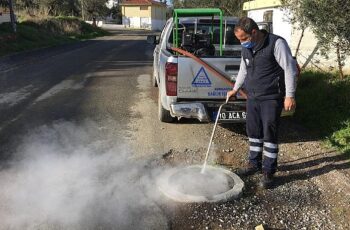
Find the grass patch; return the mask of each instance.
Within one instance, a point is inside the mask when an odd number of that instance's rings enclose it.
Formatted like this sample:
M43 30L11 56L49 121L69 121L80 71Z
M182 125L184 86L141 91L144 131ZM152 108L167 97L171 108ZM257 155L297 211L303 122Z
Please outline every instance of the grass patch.
M346 122L345 121L344 127L337 131L332 134L328 139L328 143L333 146L335 146L343 152L350 154L350 120Z
M344 152L350 152L350 78L343 80L339 80L335 74L329 73L313 72L309 71L303 73L298 83L298 88L296 97L297 101L297 109L294 118L323 138L328 140L328 143Z
M94 27L84 22L77 18L71 17L56 17L54 18L49 18L23 21L17 24L17 34L13 33L10 23L4 23L0 25L0 56L22 51L51 46L73 42L79 40L94 38L95 37L108 35L109 33L99 28Z

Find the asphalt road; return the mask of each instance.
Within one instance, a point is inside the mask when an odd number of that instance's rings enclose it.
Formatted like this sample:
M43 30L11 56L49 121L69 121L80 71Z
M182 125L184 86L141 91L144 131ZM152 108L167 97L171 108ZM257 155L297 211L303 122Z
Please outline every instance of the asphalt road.
M148 175L147 163L150 159L172 147L173 138L161 138L164 127L156 118L157 105L149 96L151 78L153 46L146 42L145 32L140 31L128 32L116 31L114 35L84 42L18 54L0 59L0 157L1 161L0 182L0 229L131 229L167 229L167 222L159 208L147 193L152 193L135 182L143 176ZM145 179L142 185L147 187L150 182ZM180 127L174 127L174 133Z
M0 219L4 221L0 227L17 229L30 228L76 228L89 229L118 227L146 229L150 227L158 229L167 228L167 220L154 202L154 190L148 188L153 183L153 179L145 178L140 189L134 181L157 172L154 168L150 171L148 163L172 151L183 151L202 148L207 145L212 126L194 121L181 122L175 125L162 123L157 119L157 89L151 86L151 80L154 46L146 42L147 31L114 31L114 35L74 44L22 53L6 57L0 58L0 154L1 163L0 180Z

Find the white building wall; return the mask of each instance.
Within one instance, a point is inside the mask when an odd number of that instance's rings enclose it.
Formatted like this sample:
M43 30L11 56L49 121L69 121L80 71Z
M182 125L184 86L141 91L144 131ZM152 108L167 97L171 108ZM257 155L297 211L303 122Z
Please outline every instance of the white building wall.
M129 18L130 20L130 27L135 28L141 28L141 22L140 17L133 17Z
M130 27L130 19L127 17L123 16L122 19L122 23L124 26L125 27Z
M153 20L149 17L123 17L123 23L124 27L128 28L147 29L152 29L153 27L154 20Z
M141 28L146 29L151 29L152 27L152 21L150 17L141 17L140 20L141 23L140 24Z
M273 11L273 33L282 37L286 40L288 44L290 44L292 40L292 25L289 20L287 16L289 13L288 11L277 9L275 8Z
M299 50L297 57L298 62L302 67L306 62L307 64L306 68L310 68L326 70L337 70L337 61L336 54L334 50L335 49L331 50L326 54L330 57L327 59L322 56L319 49L314 49L317 45L317 39L309 28L304 33ZM273 10L273 33L282 37L286 39L291 49L293 55L295 54L300 37L301 32L296 25L292 25L288 20L289 12L278 8L264 8L266 9L248 10L248 16L257 22L262 22L263 18L264 12L269 10ZM348 59L345 61L344 72L350 74L350 58L346 58Z
M140 17L123 17L123 23L124 27L135 28L141 28L141 21Z
M152 19L152 28L150 29L155 30L159 30L160 32L163 28L166 22L167 21L163 20Z
M312 31L309 28L304 31L304 35L302 39L297 57L299 63L303 66L306 61L307 65L307 68L313 68L319 70L319 69L326 70L338 70L337 56L334 48L327 52L328 59L321 55L321 52L317 45L318 41ZM294 51L297 47L302 31L296 28L293 30L291 48ZM348 57L345 61L345 65L343 69L345 73L350 74L350 58Z
M0 15L0 24L6 22L10 22L11 21L10 16L10 14L6 13L2 13L2 15Z
M282 37L290 44L291 40L292 27L290 22L288 22L288 17L287 19L286 14L288 12L285 12L279 9L273 8L266 8L264 9L252 10L248 12L248 17L252 18L254 21L259 22L263 22L263 18L264 12L273 10L273 33Z

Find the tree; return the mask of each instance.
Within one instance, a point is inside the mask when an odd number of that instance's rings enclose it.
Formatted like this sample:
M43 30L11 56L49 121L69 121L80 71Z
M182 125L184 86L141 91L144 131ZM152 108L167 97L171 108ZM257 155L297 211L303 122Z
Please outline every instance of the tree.
M309 21L305 17L300 10L300 0L281 0L282 4L282 8L292 13L288 15L287 16L292 24L301 30L301 33L296 50L294 56L297 57L298 55L299 50L304 34L305 29L309 26Z
M100 16L103 15L107 15L109 10L106 5L107 1L108 0L81 0L81 7L84 8L84 13L86 14L82 17L85 18L85 17L91 19L94 17Z
M350 6L347 0L283 0L284 5L291 10L293 14L293 20L304 27L309 26L318 40L318 43L321 48L321 53L327 58L330 50L335 49L337 55L337 59L339 74L342 80L344 77L343 69L345 62L346 56L350 54L350 30L349 26L350 20Z
M4 7L8 7L9 5L9 1L7 0L0 0L0 7L3 6Z
M107 0L15 0L17 9L26 10L30 14L36 10L40 10L41 12L45 12L50 16L60 16L58 15L67 16L79 16L86 17L90 19L97 16L106 15L108 11L106 4Z
M58 0L39 0L39 8L43 11L47 12L48 15L52 15L54 16L61 15L62 8L61 8L63 4L62 5L62 1Z
M17 32L16 23L15 15L14 12L13 8L13 4L12 0L9 0L9 5L10 13L11 23L14 34L15 33Z
M80 16L80 6L79 1L75 0L66 0L64 1L60 1L62 2L59 8L60 10L60 14L63 15Z

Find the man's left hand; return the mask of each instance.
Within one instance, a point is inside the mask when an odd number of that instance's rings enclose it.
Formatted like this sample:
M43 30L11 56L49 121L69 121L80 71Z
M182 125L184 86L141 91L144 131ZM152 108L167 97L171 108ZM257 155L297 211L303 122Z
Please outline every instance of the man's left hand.
M296 102L294 98L292 97L285 97L284 104L284 108L286 111L290 111L295 109L296 107Z

